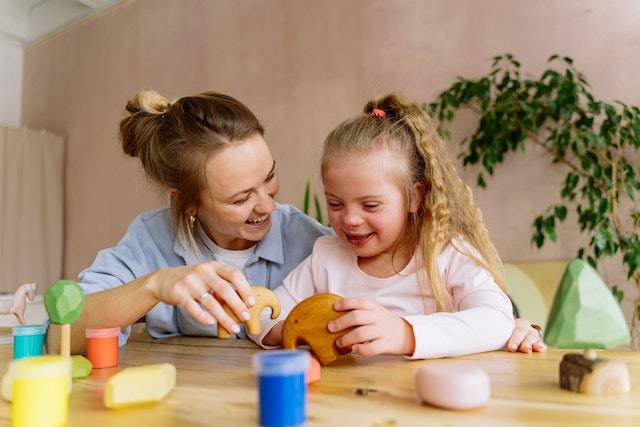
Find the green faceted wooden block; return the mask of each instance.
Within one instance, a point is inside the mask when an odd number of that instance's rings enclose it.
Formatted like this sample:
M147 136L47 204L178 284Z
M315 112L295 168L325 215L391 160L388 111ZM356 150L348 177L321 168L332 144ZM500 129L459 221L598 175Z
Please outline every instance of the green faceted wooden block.
M620 308L613 296L596 271L584 261L577 259L569 263L556 293L547 323L547 330L545 336L545 342L551 346L559 348L577 348L581 349L596 348L609 348L629 343L630 339L628 327Z
M76 322L79 318L83 309L85 300L83 290L77 282L69 280L59 280L46 291L44 298L45 307L52 323L59 324L70 324Z
M93 367L92 363L88 359L83 356L79 355L71 356L72 364L72 379L83 379L88 377L92 371Z

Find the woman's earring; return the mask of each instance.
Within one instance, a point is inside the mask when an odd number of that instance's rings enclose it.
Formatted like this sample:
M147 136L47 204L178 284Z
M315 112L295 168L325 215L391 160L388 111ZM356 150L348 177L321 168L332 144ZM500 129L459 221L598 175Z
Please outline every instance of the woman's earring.
M196 226L195 225L196 217L193 215L192 214L189 218L191 230L192 229Z

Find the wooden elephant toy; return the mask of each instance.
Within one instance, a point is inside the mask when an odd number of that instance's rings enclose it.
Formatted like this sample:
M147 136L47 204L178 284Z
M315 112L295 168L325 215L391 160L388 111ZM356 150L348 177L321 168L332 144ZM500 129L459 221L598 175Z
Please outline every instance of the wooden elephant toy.
M344 298L334 294L318 294L301 301L290 313L284 323L283 330L283 348L288 349L294 349L301 344L308 344L323 366L331 363L336 360L340 352L335 344L336 339L348 331L346 330L335 333L330 332L327 327L329 322L345 314L337 311L333 307L335 303Z
M264 287L250 287L256 302L254 306L249 308L250 319L246 321L240 321L227 304L223 302L223 307L233 320L240 323L245 323L246 331L250 334L254 335L260 333L262 329L261 321L262 311L267 307L271 307L271 319L275 319L280 315L281 309L279 301L272 291ZM233 335L218 323L218 337L227 339L232 337Z

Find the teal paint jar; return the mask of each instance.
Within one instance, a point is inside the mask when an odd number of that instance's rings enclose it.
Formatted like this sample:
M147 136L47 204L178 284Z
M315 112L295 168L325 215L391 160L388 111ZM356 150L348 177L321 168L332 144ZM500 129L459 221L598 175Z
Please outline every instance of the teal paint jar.
M12 330L13 340L13 356L14 360L35 356L43 355L43 348L46 329L44 325L25 325L23 326L14 326Z

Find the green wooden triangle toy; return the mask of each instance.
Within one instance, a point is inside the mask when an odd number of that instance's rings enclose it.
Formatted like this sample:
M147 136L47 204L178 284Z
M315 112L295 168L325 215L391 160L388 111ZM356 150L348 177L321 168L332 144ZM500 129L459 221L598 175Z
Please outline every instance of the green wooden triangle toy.
M630 339L629 329L619 306L612 294L595 270L585 262L579 259L575 259L568 264L559 287L556 292L547 323L547 330L545 336L545 342L551 346L559 348L587 349L594 348L610 348L629 343Z

